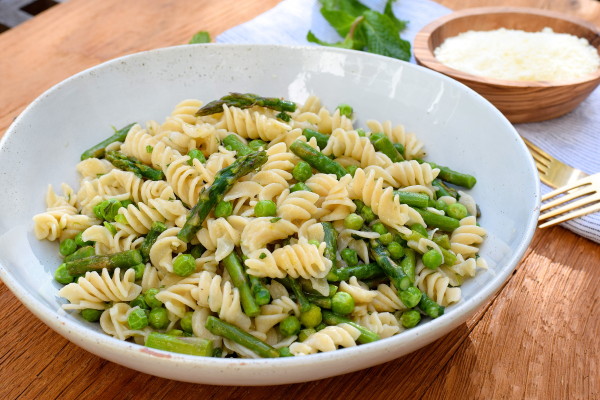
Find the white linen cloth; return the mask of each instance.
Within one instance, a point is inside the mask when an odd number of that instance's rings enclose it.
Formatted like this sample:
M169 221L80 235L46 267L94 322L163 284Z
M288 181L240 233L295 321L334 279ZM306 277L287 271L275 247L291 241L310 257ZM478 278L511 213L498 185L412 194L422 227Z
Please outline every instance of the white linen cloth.
M560 160L590 174L600 171L600 88L597 88L581 105L572 112L560 118L537 123L515 124L515 128L521 135ZM342 40L337 33L320 14L320 6L317 0L284 0L275 7L252 20L224 32L215 39L218 43L260 44L315 45L306 41L306 34L310 29L319 38L330 43ZM401 36L412 43L419 30L432 21L452 11L430 0L399 0L394 3L393 9L396 16L400 19L409 21L408 27ZM600 244L600 213L595 213L581 218L565 222L561 226ZM362 0L361 2L375 10L382 11L386 0ZM552 190L542 183L542 194ZM414 56L410 61L414 63Z

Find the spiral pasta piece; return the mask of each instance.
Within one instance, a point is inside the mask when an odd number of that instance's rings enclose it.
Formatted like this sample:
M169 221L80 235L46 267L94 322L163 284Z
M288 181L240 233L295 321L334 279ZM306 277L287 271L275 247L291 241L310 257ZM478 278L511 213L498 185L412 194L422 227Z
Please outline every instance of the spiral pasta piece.
M151 263L161 271L164 273L173 272L173 253L179 253L184 252L187 248L187 244L177 237L177 235L181 228L177 227L173 227L167 229L158 236L155 242L150 249L149 255Z
M412 133L406 133L404 127L401 125L392 126L391 121L385 121L382 123L375 120L367 120L366 124L372 132L383 132L392 142L401 144L405 147L404 159L411 160L421 158L425 155L423 143L417 139L416 135Z
M76 167L76 169L83 179L94 179L101 175L108 173L115 168L109 161L104 159L100 159L92 157L79 162Z
M316 174L306 181L307 186L322 197L322 201L320 206L323 211L321 218L322 221L333 221L343 219L351 213L355 211L356 206L349 196L348 187L352 179L351 175L346 175L338 181L334 177L334 175Z
M336 326L329 326L311 335L302 342L297 342L293 343L289 346L290 352L296 356L312 354L319 352L333 351L340 347L352 347L356 345L356 341L360 335L360 331L348 324L340 324Z
M119 213L125 217L127 224L121 223L116 223L117 228L123 230L143 235L148 233L154 221L160 221L172 226L175 225L181 227L185 222L188 211L179 200L150 199L147 204L140 202L137 205L131 204L126 207L119 208Z
M293 278L301 277L307 279L312 277L317 278L322 278L326 276L332 265L331 261L323 256L326 245L324 242L317 246L308 243L307 239L301 238L297 244L287 245L280 248L272 252L266 249L262 249L254 251L248 254L248 259L244 262L248 268L247 272L252 275L260 277L282 278L288 275Z
M182 318L189 309L194 310L198 309L199 307L192 293L197 288L201 273L195 273L182 279L176 283L162 290L156 294L156 298L164 304L165 308L179 318Z
M287 238L298 231L298 227L288 220L283 219L275 220L271 217L259 217L253 219L251 223L246 224L241 234L241 248L244 254L246 254L265 247L270 243L279 240Z
M115 253L139 248L144 239L136 234L132 234L126 231L119 230L114 234L103 225L93 225L82 232L82 241L94 241L95 253L101 255Z
M70 304L63 305L63 309L84 309L88 308L100 310L106 309L106 302L116 302L131 301L141 293L141 286L134 284L135 272L132 268L125 271L122 278L120 268L116 268L111 276L107 269L102 269L101 274L95 271L87 272L84 277L79 278L77 283L70 283L59 290L59 296L67 299Z
M475 246L481 244L486 233L486 229L477 226L476 218L473 216L469 216L460 220L460 226L453 231L450 238L451 246L451 250L457 254L461 254L465 257L470 257L478 253L479 248Z
M398 184L393 186L401 186L403 187L417 185L431 185L431 182L436 178L439 173L439 168L432 168L430 164L426 163L420 164L414 160L409 161L405 161L394 163L387 167L386 170Z
M339 128L334 130L329 139L327 145L322 151L324 155L333 155L336 157L341 157L343 156L350 157L360 162L360 166L364 168L370 165L374 165L386 167L392 164L391 160L385 154L377 152L372 144L367 137L360 137L357 132L352 130L347 131L343 129Z
M332 115L325 107L321 107L318 112L319 121L317 125L317 130L324 133L331 133L337 129L341 129L349 131L353 130L352 120L344 115L341 115L340 109L336 109Z
M352 319L361 326L362 326L379 335L382 339L385 338L390 337L404 330L404 329L394 315L388 312L372 312Z
M144 180L138 177L134 173L115 169L97 179L99 184L105 187L114 187L117 192L129 194L131 200L135 202L142 202L146 203L151 199L155 199L159 198L164 200L175 199L175 195L172 188L167 182L160 180L156 181L148 180Z
M270 141L285 132L291 130L291 126L274 118L268 116L257 111L252 111L248 109L240 109L236 107L231 107L223 105L224 127L227 131L233 132L245 138L255 139L259 138L266 141Z
M289 189L285 189L277 199L277 216L287 220L298 223L308 220L315 216L320 209L315 205L319 199L319 195L310 191L302 190L291 193Z
M418 261L417 266L415 284L422 292L426 293L429 297L442 306L447 306L460 300L461 296L461 289L458 287L450 287L450 279L446 276L442 270L432 270L423 266L422 262Z
M424 221L418 212L405 204L400 204L398 196L394 195L392 187L383 188L383 179L375 179L372 171L367 176L364 171L360 168L356 170L351 186L351 198L362 200L366 205L370 206L374 213L378 215L381 221L385 224L401 232L410 233L408 228L404 225L417 223L425 225Z
M249 222L247 218L235 215L225 218L221 217L216 219L210 218L205 221L205 226L197 232L196 237L200 243L207 249L215 252L215 257L216 261L220 261L233 251L234 247L240 244L243 231Z
M129 328L128 320L129 314L140 307L131 308L127 303L117 303L102 313L99 322L103 331L109 335L121 340L126 340L132 337L137 338L141 338L143 344L143 339L149 335L152 331L150 327L147 327L141 330L133 330Z

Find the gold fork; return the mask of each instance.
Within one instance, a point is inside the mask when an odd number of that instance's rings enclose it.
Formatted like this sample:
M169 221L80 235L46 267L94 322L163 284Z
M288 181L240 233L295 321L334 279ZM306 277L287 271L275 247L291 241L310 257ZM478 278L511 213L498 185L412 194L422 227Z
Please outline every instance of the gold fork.
M584 177L589 175L578 169L572 167L558 160L536 146L524 138L522 138L528 148L534 159L542 182L551 187L556 188L568 185Z
M600 210L600 173L588 176L574 183L565 186L548 193L542 197L542 201L549 201L541 206L540 212L548 211L539 216L539 222L551 218L553 219L542 224L538 227L543 228L555 225L565 221L595 212ZM566 205L552 210L549 210L562 204Z

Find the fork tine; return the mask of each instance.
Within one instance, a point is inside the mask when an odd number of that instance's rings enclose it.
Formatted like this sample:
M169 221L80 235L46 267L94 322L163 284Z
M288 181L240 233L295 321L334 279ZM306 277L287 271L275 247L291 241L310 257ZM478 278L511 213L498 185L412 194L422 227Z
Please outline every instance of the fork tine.
M585 195L591 194L595 192L594 188L590 185L587 185L564 195L557 198L555 198L551 201L546 203L541 206L540 211L544 211L557 206L564 203Z
M566 185L552 191L543 196L541 200L546 201L560 194L574 189L583 185L591 183L593 175L581 179L575 182L570 185Z
M571 210L575 210L581 207L600 201L600 196L596 195L588 196L581 199L567 204L562 207L549 211L539 216L539 220L547 219L564 213Z
M548 170L548 166L541 163L534 159L536 166L537 169L539 173L545 174Z
M600 204L596 204L585 208L577 210L562 216L562 217L554 219L543 224L539 225L539 228L543 228L550 227L568 220L579 217L589 214L593 212L600 211Z
M535 154L539 157L544 160L548 163L551 161L552 157L547 153L540 148L536 146L532 143L524 139L523 139L526 145L532 153L532 155Z

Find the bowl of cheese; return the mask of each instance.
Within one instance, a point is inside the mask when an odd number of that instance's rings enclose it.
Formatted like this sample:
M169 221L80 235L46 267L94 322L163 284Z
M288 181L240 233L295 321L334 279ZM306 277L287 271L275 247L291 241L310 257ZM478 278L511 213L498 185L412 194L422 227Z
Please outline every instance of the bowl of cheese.
M462 82L489 100L513 123L520 123L542 121L559 117L575 109L600 83L600 29L592 24L567 15L540 9L507 7L482 7L458 11L434 21L422 29L415 38L414 51L417 63Z

